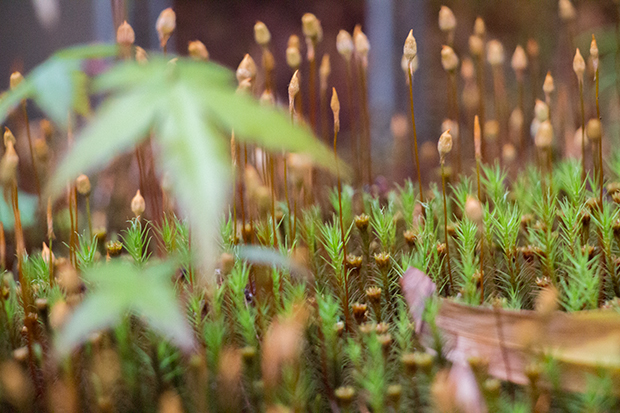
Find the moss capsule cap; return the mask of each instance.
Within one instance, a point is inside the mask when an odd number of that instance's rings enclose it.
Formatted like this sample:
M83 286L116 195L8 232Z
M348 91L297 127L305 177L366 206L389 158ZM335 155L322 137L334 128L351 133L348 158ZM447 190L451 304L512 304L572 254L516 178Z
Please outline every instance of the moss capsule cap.
M485 36L486 32L486 26L484 21L482 17L478 16L475 21L474 26L474 35L482 37Z
M445 71L450 72L455 71L458 67L459 63L459 59L452 47L444 45L441 51L441 59L442 65Z
M261 21L257 21L254 26L254 37L257 44L265 48L269 43L271 39L271 35L266 25Z
M570 0L559 0L558 7L558 11L560 18L565 22L573 21L576 17L576 11L573 4Z
M599 51L596 40L594 36L594 34L592 34L592 39L590 47L590 55L592 59L593 67L595 71L598 70L599 62Z
M547 72L543 85L543 92L547 95L549 95L555 91L554 79L550 72Z
M140 195L140 190L137 190L136 194L133 198L131 202L131 209L135 216L139 217L144 213L145 209L145 201L141 194Z
M10 89L12 90L16 88L24 79L21 73L17 71L14 71L10 76Z
M413 31L411 29L405 41L403 49L403 55L408 62L410 62L414 59L417 54L417 44L415 39L413 35Z
M586 128L586 133L588 137L591 141L597 141L601 139L602 135L602 129L601 122L598 118L593 118L588 121Z
M255 62L249 54L246 54L240 63L236 71L236 77L238 82L240 83L244 80L249 79L253 80L256 76L257 72L257 67Z
M146 64L148 61L148 53L142 48L138 46L136 46L135 51L135 60L140 64Z
M335 88L332 88L332 96L330 106L333 113L334 121L334 129L336 132L339 131L340 127L340 119L339 115L340 111L340 103L338 97L338 95Z
M297 70L301 64L302 59L300 51L298 47L289 46L286 50L286 61L288 66L293 69Z
M497 40L490 40L487 45L487 60L491 66L499 66L503 64L505 59L504 50L502 43Z
M7 127L5 127L5 130L3 138L5 147L6 147L8 142L12 142L14 144L16 143L16 139L14 135L12 134L11 130Z
M167 42L169 38L175 30L176 26L176 15L172 8L167 8L160 13L156 22L156 30L158 34L161 46L163 47Z
M538 148L542 149L546 149L551 147L553 140L554 133L553 132L553 128L550 121L546 120L547 121L542 122L539 127L535 137L535 144Z
M76 183L75 181L77 191L82 195L84 196L88 196L90 194L91 190L91 184L89 178L84 174L82 174L76 178Z
M438 20L438 24L441 31L446 32L454 31L456 26L456 18L453 12L449 7L445 6L441 6L439 13Z
M517 45L513 54L511 61L511 65L512 69L516 72L520 72L524 71L527 67L528 63L527 57L525 51L521 45Z
M443 157L451 151L452 147L452 135L450 134L450 130L447 130L441 134L439 139L437 148L439 153L441 157Z
M583 77L586 67L585 61L581 54L579 49L577 47L573 61L573 69L577 77L580 82L583 82Z
M336 43L337 50L339 54L345 58L348 62L350 60L354 50L354 45L353 40L351 34L345 30L340 30L337 36Z
M189 41L188 48L188 52L189 56L198 61L209 61L209 53L206 47L200 40Z
M322 27L320 21L313 13L307 13L302 16L302 31L305 37L311 39L315 42L322 40L323 32Z
M135 34L133 29L131 25L125 20L117 29L116 38L117 43L124 46L130 46L134 44L135 40Z
M357 25L354 34L353 39L355 46L355 51L358 56L363 59L367 57L370 49L370 45L367 37L365 33L361 30L361 26Z

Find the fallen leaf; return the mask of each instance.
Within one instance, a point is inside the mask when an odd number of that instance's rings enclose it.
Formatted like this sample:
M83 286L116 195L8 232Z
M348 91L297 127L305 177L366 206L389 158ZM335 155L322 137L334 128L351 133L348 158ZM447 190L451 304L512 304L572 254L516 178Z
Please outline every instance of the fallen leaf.
M531 362L545 356L551 356L557 361L561 374L560 384L563 389L576 392L584 392L588 375L598 375L605 370L620 374L620 315L612 311L599 310L570 313L555 311L548 313L524 310L507 310L496 308L464 305L448 299L440 299L440 306L435 322L442 335L444 356L455 364L473 357L482 357L488 361L489 374L499 379L523 385L528 383L524 368ZM402 284L405 297L410 306L412 315L416 320L421 314L420 304L426 298L432 282L421 270L409 269L403 276ZM429 329L421 327L421 342L429 348L433 348L434 339ZM620 389L614 390L620 394Z
M427 299L432 296L436 289L435 283L422 271L414 267L410 267L404 273L401 280L402 291L409 306L414 322L416 333L419 334L422 327L422 318Z

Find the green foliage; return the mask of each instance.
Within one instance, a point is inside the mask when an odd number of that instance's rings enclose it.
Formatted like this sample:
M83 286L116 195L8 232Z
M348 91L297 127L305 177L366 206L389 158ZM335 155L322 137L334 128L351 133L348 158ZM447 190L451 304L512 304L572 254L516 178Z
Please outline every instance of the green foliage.
M58 125L66 126L71 110L83 115L90 111L87 87L87 78L80 68L85 60L111 57L117 54L117 47L113 45L85 45L72 47L55 53L52 57L35 69L19 85L4 96L0 101L0 123L4 121L9 114L22 100L33 99L42 110Z
M400 204L403 214L405 222L407 228L411 228L413 224L413 215L417 198L416 197L414 186L412 181L408 178L403 186L398 188L398 197L400 200Z
M479 260L476 254L477 239L478 227L475 223L468 219L464 219L460 223L456 230L456 238L458 251L461 259L457 261L458 274L460 275L458 283L463 292L463 298L466 303L474 305L480 302L480 296L474 276L479 270Z
M175 266L169 262L154 263L141 269L122 261L95 267L84 272L85 279L91 283L92 289L72 316L55 342L56 348L61 354L66 355L78 345L84 342L91 333L116 325L128 313L138 314L148 321L149 325L170 340L180 348L187 351L193 347L194 340L180 308L169 278L174 272Z
M540 288L556 287L562 310L569 312L619 306L620 210L607 193L600 205L595 198L597 179L583 179L580 160L559 161L550 172L530 164L516 174L495 164L482 165L482 220L478 222L464 213L468 197L474 192L474 176L455 176L448 194L449 247L456 288L448 292L445 261L443 199L436 183L430 183L425 203L418 206L415 186L411 181L380 196L345 184L340 208L336 189L329 191L329 205L308 205L307 198L325 188L295 187L293 211L282 199L276 201L284 215L279 223L252 204L247 210L254 231L251 242L240 246L233 229L239 228L229 204L232 164L227 143L234 129L236 141L273 152L277 164L283 152L301 152L333 171L333 154L304 127L293 125L288 115L278 108L260 106L252 97L236 93L232 73L214 64L154 55L146 65L130 61L110 62L111 69L91 80L80 70L85 60L114 57L115 46L89 47L61 51L30 74L21 85L0 100L0 119L28 98L38 105L62 130L73 124L73 113L91 115L90 99L94 94L103 100L78 133L78 138L51 182L47 192L58 192L79 173L95 170L147 140L154 150L157 173L170 175L173 192L186 219L168 213L158 225L132 218L121 233L123 256L102 263L96 239L81 236L71 245L83 285L76 294L50 278L50 266L37 253L22 258L21 273L3 278L0 320L0 365L28 348L28 332L36 332L34 378L52 376L46 345L52 341L67 363L59 370L58 383L71 376L81 402L119 400L117 409L154 411L162 393L177 395L187 411L220 411L226 397L239 397L243 411L270 411L281 406L296 411L432 411L436 372L452 367L439 320L443 300L456 299L472 305L501 305L515 310L532 309ZM549 356L543 362L553 411L608 411L618 403L605 367L590 378L582 395L564 392L560 363ZM399 281L410 265L429 273L443 298L430 298L421 325L414 326ZM531 411L530 388L504 384L495 395L485 394L489 411ZM121 375L109 395L92 367L104 351L118 357ZM19 194L24 224L34 223L36 200ZM74 312L59 331L54 307L56 303ZM356 392L348 405L336 396L335 390L350 385ZM0 218L8 229L13 212L0 200ZM620 156L613 157L609 167L620 177ZM397 402L389 390L396 382L403 387ZM263 373L278 362L273 384ZM417 364L405 366L402 356L414 353ZM368 229L355 216L362 213L370 215ZM28 306L28 299L37 299L37 319ZM263 339L268 332L277 339L270 349ZM33 331L26 324L32 319L40 320ZM79 346L79 358L65 357ZM282 230L274 240L273 224ZM484 275L484 296L478 281ZM198 264L213 264L221 253L217 267ZM32 298L19 295L31 290Z
M106 93L106 97L49 184L51 192L57 192L78 174L100 168L116 155L129 149L152 134L164 156L158 158L160 169L169 173L177 197L189 216L203 250L201 256L206 260L211 256L209 250L216 232L214 225L224 207L230 175L229 157L221 138L221 127L228 131L234 128L238 140L259 144L268 150L277 151L305 152L328 169L334 169L329 150L314 139L308 130L291 125L287 117L277 109L262 107L253 99L235 93L230 74L219 66L181 58L171 64L161 57L154 57L145 65L130 61L120 62L93 81L93 93ZM117 52L114 46L96 48L91 46L74 48L58 53L38 68L0 102L0 118L4 119L22 99L33 98L58 124L66 125L67 115L72 108L79 113L86 113L88 109L85 75L79 70L82 60L110 56Z
M394 221L394 204L389 202L387 206L381 207L377 199L372 201L371 220L371 226L381 244L383 251L388 252L393 251L396 241L396 225Z
M341 197L342 207L342 213L343 221L346 227L348 227L352 224L354 216L353 211L353 196L355 192L354 188L349 185L342 185ZM330 190L329 197L330 202L337 215L339 210L338 193L337 187L335 187Z
M123 245L138 267L142 267L147 261L150 255L148 248L151 239L149 235L149 228L147 224L143 226L140 220L134 217L130 222L130 227L124 231L124 235L121 236L123 243Z
M591 310L597 308L600 278L598 276L598 261L597 257L589 258L589 252L578 248L573 255L567 255L568 261L565 265L565 272L567 276L564 278L560 278L562 305L569 311Z
M76 250L76 254L78 266L81 269L85 269L91 267L95 262L97 255L97 240L94 236L92 239L88 239L87 237L82 234L78 235L78 247Z

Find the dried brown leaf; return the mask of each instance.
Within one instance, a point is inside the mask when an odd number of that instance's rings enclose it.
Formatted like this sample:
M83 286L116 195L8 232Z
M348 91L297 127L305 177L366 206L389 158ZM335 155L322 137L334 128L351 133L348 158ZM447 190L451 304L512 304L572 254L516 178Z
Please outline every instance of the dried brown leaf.
M545 307L548 311L508 310L498 308L469 306L445 299L440 299L440 308L435 320L444 341L445 356L456 365L473 357L481 357L488 361L488 373L496 378L524 385L529 382L525 372L526 366L533 360L549 354L557 361L561 374L561 387L567 391L582 392L586 387L588 374L597 375L604 370L616 374L620 373L620 314L610 311L597 310L568 314ZM420 340L429 348L433 348L434 338L429 329L422 329L420 323L426 299L433 293L435 286L429 277L418 269L410 268L405 273L401 282L404 294L416 323L416 331L421 334Z

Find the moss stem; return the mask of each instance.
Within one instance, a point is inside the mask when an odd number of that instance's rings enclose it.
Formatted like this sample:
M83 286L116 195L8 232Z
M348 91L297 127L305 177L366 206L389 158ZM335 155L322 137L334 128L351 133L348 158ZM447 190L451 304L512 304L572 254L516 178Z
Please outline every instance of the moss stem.
M441 163L442 189L443 202L444 222L444 232L446 252L447 266L448 273L450 294L454 293L454 288L451 267L450 253L449 249L449 245L448 228L447 230L448 222L447 207L446 186L444 166L445 161L442 156Z
M452 111L453 121L456 126L456 151L457 155L456 164L456 175L454 176L459 176L462 168L461 134L460 123L460 113L458 101L458 88L456 71L449 71L450 88L452 105Z
M581 124L581 143L582 157L581 161L582 167L582 181L585 182L586 178L585 153L585 112L584 105L583 86L583 82L580 78L579 83L580 104Z
M482 305L484 301L484 237L485 232L484 223L482 223L481 228L480 251L480 285L481 293L480 304ZM480 159L476 158L476 169L477 191L477 195L479 203L482 205L481 189L480 168Z
M411 65L408 65L409 90L410 106L412 124L413 138L413 143L410 139L410 146L412 154L412 157L416 164L419 187L420 197L420 202L423 203L425 202L424 197L422 180L421 175L421 171L418 153L417 133L415 119L414 111L413 88L413 75Z
M353 107L353 89L352 85L353 83L351 65L350 60L346 60L346 81L348 105L350 124L351 142L353 158L353 164L355 183L359 184L363 181L360 170L359 147L359 137L357 131L357 127Z
M602 208L603 198L604 176L603 152L602 143L602 133L598 141L598 149L599 161L598 165L599 169L598 171L599 179L599 203ZM599 101L599 68L597 67L595 75L595 98L596 106L597 118L600 122L601 119Z
M26 129L29 148L31 161L33 170L36 189L39 200L39 205L42 206L42 202L41 187L39 176L32 143L32 139L29 121L26 104L26 100L23 100L21 104Z

